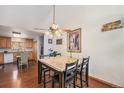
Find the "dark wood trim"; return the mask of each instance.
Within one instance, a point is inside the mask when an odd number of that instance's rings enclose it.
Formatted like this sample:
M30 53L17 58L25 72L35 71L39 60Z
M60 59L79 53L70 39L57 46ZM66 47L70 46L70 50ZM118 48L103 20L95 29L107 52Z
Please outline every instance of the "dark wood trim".
M114 88L123 88L119 86L106 81L92 76L87 76L92 79L100 82L110 86Z

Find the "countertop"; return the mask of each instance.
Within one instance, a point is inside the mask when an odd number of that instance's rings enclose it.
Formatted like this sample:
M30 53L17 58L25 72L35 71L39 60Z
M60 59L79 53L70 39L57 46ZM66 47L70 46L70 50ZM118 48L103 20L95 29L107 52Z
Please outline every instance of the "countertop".
M17 52L21 52L21 49L20 51L15 49L0 49L0 53L12 53ZM29 52L33 51L31 50L33 49L27 49L24 51Z

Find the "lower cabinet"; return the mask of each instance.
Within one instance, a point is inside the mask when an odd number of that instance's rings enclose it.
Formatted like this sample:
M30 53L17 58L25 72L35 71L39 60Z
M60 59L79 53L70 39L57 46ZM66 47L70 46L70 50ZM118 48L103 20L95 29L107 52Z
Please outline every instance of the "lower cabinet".
M19 53L15 52L13 54L13 62L16 62L17 60L17 54Z
M33 57L32 52L28 52L28 59L29 61L33 60Z
M4 64L4 53L0 53L0 64Z
M31 61L36 61L35 54L31 51L32 52L28 52L28 60Z
M31 52L28 52L28 60L31 61L35 60L34 57L32 50ZM13 55L13 61L16 62L17 60L17 58L18 52L14 52Z

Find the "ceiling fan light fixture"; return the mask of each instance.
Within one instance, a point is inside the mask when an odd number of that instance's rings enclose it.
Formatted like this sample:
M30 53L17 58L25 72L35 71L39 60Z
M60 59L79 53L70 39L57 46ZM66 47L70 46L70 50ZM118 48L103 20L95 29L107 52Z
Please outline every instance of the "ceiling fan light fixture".
M58 29L58 25L56 24L52 24L52 27L51 25L50 30L57 30Z
M55 15L56 14L55 11L56 13L55 9L55 5L53 5L53 21L50 27L47 29L39 28L41 29L38 28L40 30L47 30L49 31L45 32L45 35L47 35L51 36L52 34L52 38L54 36L62 36L63 34L61 33L65 32L69 32L71 30L69 29L59 29L61 28L57 25L59 24L56 24ZM37 30L37 28L35 29Z
M55 33L55 35L59 37L63 35L62 34L58 29Z

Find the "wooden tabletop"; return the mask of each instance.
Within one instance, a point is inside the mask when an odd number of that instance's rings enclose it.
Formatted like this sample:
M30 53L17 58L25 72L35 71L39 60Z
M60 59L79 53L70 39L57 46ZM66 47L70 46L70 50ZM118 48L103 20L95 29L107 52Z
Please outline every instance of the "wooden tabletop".
M43 59L39 59L40 62L51 67L52 68L58 71L59 71L63 72L65 69L66 62L67 63L73 62L77 61L77 58L72 58L65 56L59 56L55 57L52 57L48 58L48 57Z

